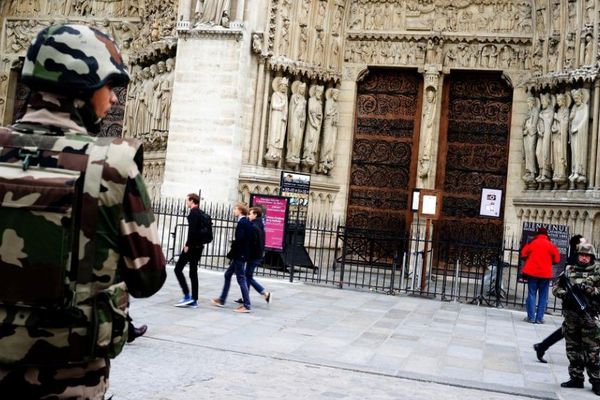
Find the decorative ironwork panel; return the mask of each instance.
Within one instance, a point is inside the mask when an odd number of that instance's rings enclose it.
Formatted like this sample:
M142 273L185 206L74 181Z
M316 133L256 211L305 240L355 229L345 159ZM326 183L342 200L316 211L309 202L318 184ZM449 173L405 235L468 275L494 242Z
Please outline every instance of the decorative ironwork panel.
M405 231L410 208L409 202L410 194L415 179L414 166L416 162L416 146L413 142L418 134L418 121L414 120L420 113L419 95L421 86L421 77L417 72L383 69L372 69L364 81L359 83L356 108L357 112L350 179L347 219L347 225L352 228L370 229L400 232Z
M512 104L512 89L504 82L499 74L479 73L468 73L452 73L447 82L445 101L447 124L442 123L442 127L447 125L447 132L441 132L437 187L443 189L442 217L437 225L436 235L438 240L447 241L452 249L447 250L452 254L461 254L461 264L464 269L483 267L478 263L487 262L495 256L491 254L470 255L465 253L458 243L474 243L491 248L501 245L503 234L503 218L479 217L481 189L485 188L500 189L504 192L506 185L511 108Z

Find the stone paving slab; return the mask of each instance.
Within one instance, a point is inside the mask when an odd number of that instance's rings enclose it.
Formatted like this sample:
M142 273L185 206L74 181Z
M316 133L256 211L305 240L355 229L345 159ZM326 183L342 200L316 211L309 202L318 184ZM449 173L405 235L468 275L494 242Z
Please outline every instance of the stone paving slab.
M274 293L272 305L268 305L252 291L253 310L251 314L232 313L239 290L234 282L225 308L210 306L210 298L218 296L222 283L222 272L200 270L200 306L197 310L172 307L182 295L171 268L165 288L152 298L132 301L131 312L136 324L149 324L148 333L126 348L120 357L113 361L110 392L115 395L114 399L170 399L321 398L325 399L400 398L419 399L434 398L487 399L547 398L594 399L588 384L584 390L560 390L559 383L568 377L564 343L558 344L547 353L548 364L538 363L531 346L560 326L561 318L548 315L545 325L534 325L523 322L523 312L432 300L409 296L391 296L259 278L262 284ZM440 398L440 391L449 395Z

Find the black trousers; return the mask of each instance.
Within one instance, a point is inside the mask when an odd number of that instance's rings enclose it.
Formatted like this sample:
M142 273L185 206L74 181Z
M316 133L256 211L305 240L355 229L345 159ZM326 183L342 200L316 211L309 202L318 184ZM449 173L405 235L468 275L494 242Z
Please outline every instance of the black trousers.
M203 249L203 245L198 247L189 247L187 252L182 252L180 255L175 267L175 274L183 292L186 296L190 294L190 292L185 278L183 274L183 269L189 262L189 274L192 290L192 298L197 301L198 297L198 278L197 271L198 263L201 257Z
M563 331L562 333L562 328L563 327L559 328L543 340L539 345L540 350L546 351L553 345L559 341L564 338Z

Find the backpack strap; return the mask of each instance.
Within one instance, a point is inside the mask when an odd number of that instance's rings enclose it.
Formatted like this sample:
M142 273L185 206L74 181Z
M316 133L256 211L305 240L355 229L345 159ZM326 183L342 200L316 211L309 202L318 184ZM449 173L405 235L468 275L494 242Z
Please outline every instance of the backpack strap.
M95 237L97 230L98 217L100 213L100 207L120 207L123 203L128 177L134 159L141 147L141 142L133 139L111 138L98 138L90 154L84 182L82 211L84 209L84 215L81 222L80 236L81 244L80 248L85 252L80 260L77 281L80 285L91 282L96 260L97 249ZM82 286L78 291L84 290Z
M76 283L87 283L91 282L96 259L96 230L99 214L99 205L103 174L107 157L111 142L114 138L96 138L94 145L90 149L88 157L83 185L83 195L81 200L82 208L81 206L82 213L79 230L79 258Z

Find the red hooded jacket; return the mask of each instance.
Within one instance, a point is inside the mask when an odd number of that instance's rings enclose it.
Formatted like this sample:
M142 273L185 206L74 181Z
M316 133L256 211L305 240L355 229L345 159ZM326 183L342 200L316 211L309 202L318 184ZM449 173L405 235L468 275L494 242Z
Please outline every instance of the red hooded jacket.
M541 234L537 234L531 242L527 243L523 248L520 256L526 259L522 272L526 275L533 277L550 279L553 277L552 266L560 261L560 255L558 249L550 240L547 235Z

